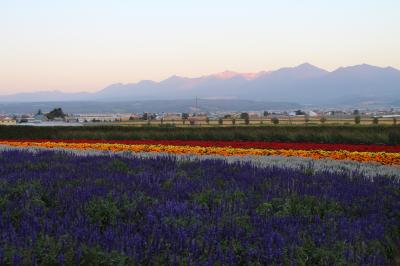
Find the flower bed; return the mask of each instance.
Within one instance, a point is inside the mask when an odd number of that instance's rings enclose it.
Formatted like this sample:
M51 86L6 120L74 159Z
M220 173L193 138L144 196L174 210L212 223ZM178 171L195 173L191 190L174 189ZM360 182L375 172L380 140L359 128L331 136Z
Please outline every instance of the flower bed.
M56 152L37 152L7 151L0 154L0 265L7 265L195 265L391 265L399 243L400 187L398 182L385 176L376 176L372 179L364 178L362 174L347 175L327 172L311 174L307 171L276 167L256 167L240 163L229 164L221 160L206 160L194 162L184 162L169 158L124 158L117 156L77 156Z
M103 143L77 142L73 141L63 142L44 141L40 142L26 141L0 141L0 144L21 147L37 147L54 148L77 149L82 149L107 150L117 152L123 151L136 152L159 152L177 154L221 155L226 156L242 156L246 155L269 156L284 156L288 157L293 156L304 157L316 159L351 160L361 162L373 162L388 165L400 165L400 152L364 152L341 150L310 150L288 149L271 149L249 148L241 148L210 146L179 146L167 145L145 144L133 144Z
M62 140L50 139L31 139L7 140L5 139L1 142L50 142L73 143L98 143L115 144L138 145L156 145L179 146L219 147L246 148L269 149L308 150L315 150L336 151L340 150L366 152L400 152L400 145L378 145L370 144L366 145L358 144L330 144L322 143L292 142L293 143L285 142L274 142L252 141L215 141L193 140L105 140L83 139L66 139Z

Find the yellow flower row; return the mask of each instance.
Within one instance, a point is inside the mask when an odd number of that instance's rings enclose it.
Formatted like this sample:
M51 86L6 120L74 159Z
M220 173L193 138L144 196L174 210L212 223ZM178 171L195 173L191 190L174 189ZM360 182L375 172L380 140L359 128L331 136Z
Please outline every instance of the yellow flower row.
M76 143L54 142L0 141L0 144L19 147L31 147L54 148L88 150L105 150L115 152L120 152L124 151L131 152L153 152L177 154L217 155L230 156L243 156L247 155L266 156L284 156L288 157L293 156L304 157L318 159L351 160L361 162L375 162L386 165L400 165L400 153L382 152L360 152L340 150L336 151L314 150L298 150L276 149L243 148L221 147L180 146L164 145L152 145L142 144L136 145L109 143Z

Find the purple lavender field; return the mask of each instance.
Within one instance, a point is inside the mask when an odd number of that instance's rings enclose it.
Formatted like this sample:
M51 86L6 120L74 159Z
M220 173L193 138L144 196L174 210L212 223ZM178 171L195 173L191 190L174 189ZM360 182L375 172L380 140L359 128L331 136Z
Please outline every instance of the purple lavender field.
M228 163L223 160L211 160L187 161L171 157L141 158L126 158L119 156L81 156L59 152L46 152L1 151L0 159L0 265L385 265L393 263L399 242L400 216L400 186L397 179L384 176L368 178L361 174L353 173L351 177L345 173L313 172L308 169L299 170L282 167L257 167L248 163Z

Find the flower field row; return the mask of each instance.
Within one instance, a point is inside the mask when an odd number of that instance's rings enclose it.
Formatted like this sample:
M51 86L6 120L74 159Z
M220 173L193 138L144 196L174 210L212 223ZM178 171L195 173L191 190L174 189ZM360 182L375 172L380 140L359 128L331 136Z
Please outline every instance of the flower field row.
M399 181L380 174L371 179L355 172L351 178L347 174L326 172L311 174L306 171L280 167L256 167L248 163L228 163L223 160L210 159L184 162L173 157L139 158L127 158L116 155L100 156L78 156L71 153L48 151L31 152L11 150L0 152L0 265L361 265L393 265L400 238L400 186Z
M1 141L14 142L50 142L73 143L98 143L115 144L138 145L156 145L179 146L220 147L242 148L245 149L249 148L266 149L277 149L300 150L315 150L336 151L340 150L366 152L400 152L400 145L377 145L371 144L367 145L357 144L338 144L316 143L299 142L295 143L285 142L250 141L220 141L198 140L105 140L83 139L66 139L62 140L52 139L21 139L17 140L3 140Z
M247 155L264 156L282 156L289 157L293 156L317 159L349 160L361 162L374 162L386 165L400 165L400 152L365 152L341 150L308 150L286 149L272 149L250 148L219 147L217 146L182 146L168 145L146 144L131 144L109 143L100 143L64 142L45 141L41 142L31 141L0 141L0 144L19 147L33 147L56 148L70 149L89 150L107 150L115 152L153 152L177 154L219 155L228 156L243 156Z
M237 164L254 167L265 168L276 167L307 172L309 174L325 174L323 173L339 174L349 176L350 178L356 175L360 175L371 180L378 176L384 176L388 178L392 178L400 184L400 167L395 165L385 165L345 160L334 160L328 159L314 160L310 158L302 157L266 156L232 156L210 155L182 154L178 154L146 152L139 152L135 153L129 152L114 152L106 150L86 150L70 149L54 148L32 147L20 147L0 145L0 152L12 151L29 152L35 154L47 151L51 151L58 152L62 154L84 157L91 156L105 156L112 157L117 156L125 158L142 159L146 159L169 158L182 163L191 162L198 162L208 160L219 160L233 165Z

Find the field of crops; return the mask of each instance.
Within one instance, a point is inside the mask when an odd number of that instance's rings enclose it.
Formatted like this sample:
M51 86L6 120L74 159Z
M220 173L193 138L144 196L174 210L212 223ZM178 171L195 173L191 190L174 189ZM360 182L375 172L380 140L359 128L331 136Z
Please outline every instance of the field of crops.
M0 139L57 139L61 140L72 139L78 140L82 139L103 140L203 140L258 141L302 142L342 144L375 144L400 145L400 125L387 126L379 125L370 126L356 125L343 126L323 125L291 125L261 126L248 126L242 127L238 126L205 128L201 127L181 128L166 126L146 126L142 127L126 126L94 126L72 127L45 127L23 126L0 126Z
M334 143L239 140L201 140L136 138L121 140L116 139L6 138L0 139L0 265L387 265L399 263L400 231L400 145ZM390 133L391 127L389 133L382 129L381 137Z

